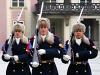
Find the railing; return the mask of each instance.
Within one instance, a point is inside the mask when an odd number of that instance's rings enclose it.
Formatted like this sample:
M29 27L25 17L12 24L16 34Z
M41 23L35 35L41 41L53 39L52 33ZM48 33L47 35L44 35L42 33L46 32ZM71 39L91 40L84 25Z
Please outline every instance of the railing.
M61 3L45 3L44 5L43 14L49 15L47 14L51 14L55 15L53 14L58 15L58 14L61 15L79 15L79 14L81 10L83 6L84 8L83 16L84 15L100 15L100 3L87 3L89 4L85 3L84 4L82 3L67 3L69 4ZM36 13L38 14L39 11L41 6L39 5L42 5L38 3L36 6Z

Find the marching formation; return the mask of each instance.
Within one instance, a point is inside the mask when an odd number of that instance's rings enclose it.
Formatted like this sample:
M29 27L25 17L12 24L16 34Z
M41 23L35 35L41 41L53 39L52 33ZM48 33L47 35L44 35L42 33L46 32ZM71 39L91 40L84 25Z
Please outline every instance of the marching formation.
M61 59L62 63L63 63L67 64L70 60L70 64L68 68L67 75L92 75L88 60L91 59L95 58L98 54L98 50L97 50L95 45L92 40L86 37L84 33L85 33L86 29L85 25L79 22L83 9L82 10L77 24L73 25L71 39L67 40L64 46L62 43L62 42L59 37L50 32L50 20L47 18L41 17L43 8L43 4L42 3L41 10L41 11L39 15L39 19L37 21L36 31L35 35L30 38L27 38L24 34L25 30L25 26L20 24L21 23L16 23L13 27L11 34L12 34L10 38L6 40L4 45L2 48L3 53L2 58L3 61L8 62L9 62L8 67L7 65L6 75L59 75L58 72L56 65L54 61L54 58L58 58ZM22 10L21 13L19 17L18 18L17 22L18 22L22 13ZM32 68L32 72L31 74L30 67Z

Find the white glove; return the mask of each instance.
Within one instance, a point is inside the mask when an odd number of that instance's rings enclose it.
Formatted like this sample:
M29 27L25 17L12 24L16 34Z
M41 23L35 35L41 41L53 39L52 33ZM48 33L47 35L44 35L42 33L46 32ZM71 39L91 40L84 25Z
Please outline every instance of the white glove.
M79 56L79 54L77 52L76 55L77 59Z
M68 61L72 58L68 55L63 55L63 59L66 61Z
M19 60L18 56L16 55L13 56L13 57L16 62Z
M4 58L7 60L8 60L13 56L11 56L8 54L4 54Z
M40 49L39 51L38 49L38 53L41 55L46 54L46 51L44 49Z
M37 67L39 66L39 63L35 62L31 62L32 67L36 68Z

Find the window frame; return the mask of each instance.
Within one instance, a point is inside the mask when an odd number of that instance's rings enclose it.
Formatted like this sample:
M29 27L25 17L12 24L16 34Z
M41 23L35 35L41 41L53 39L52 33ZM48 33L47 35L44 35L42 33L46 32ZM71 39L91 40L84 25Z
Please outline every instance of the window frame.
M22 1L18 0L15 1L11 0L11 7L14 8L18 8L25 7L25 0ZM13 5L14 1L16 4L16 6ZM23 4L21 7L20 3L24 3Z
M92 3L92 0L83 0L85 1L81 0L80 1L80 3Z
M56 0L55 1L53 0L45 0L45 2L50 3L56 3Z

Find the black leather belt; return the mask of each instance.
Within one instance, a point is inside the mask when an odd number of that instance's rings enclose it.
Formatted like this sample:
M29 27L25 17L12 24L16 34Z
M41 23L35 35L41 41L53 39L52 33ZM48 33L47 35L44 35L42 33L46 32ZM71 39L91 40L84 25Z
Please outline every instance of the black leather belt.
M79 64L84 64L85 65L89 62L87 61L82 61L78 62L71 62L71 64L77 64L75 65Z
M54 60L41 60L40 63L50 63L54 62Z

